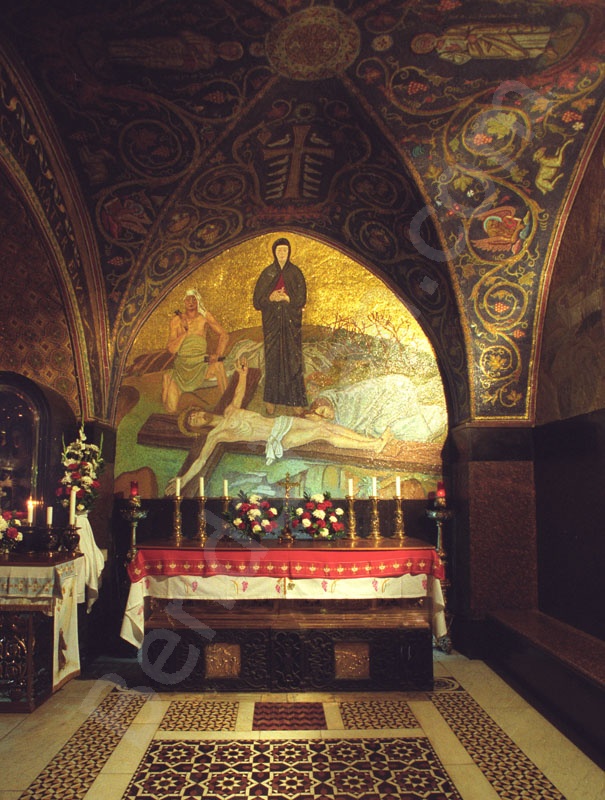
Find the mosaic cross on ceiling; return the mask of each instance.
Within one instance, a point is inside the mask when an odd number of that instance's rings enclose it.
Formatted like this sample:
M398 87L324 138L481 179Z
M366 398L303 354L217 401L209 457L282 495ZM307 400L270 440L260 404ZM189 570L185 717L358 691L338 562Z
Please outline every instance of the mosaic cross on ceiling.
M2 160L17 168L63 255L63 279L85 319L103 319L101 338L83 323L81 336L89 356L92 384L100 383L105 368L111 388L117 386L143 313L206 259L243 240L277 229L299 231L333 244L387 280L416 311L444 369L453 418L528 418L545 291L574 191L603 122L605 56L604 11L600 3L565 0L478 2L455 0L314 3L306 1L91 0L85 4L32 0L4 12L1 74Z

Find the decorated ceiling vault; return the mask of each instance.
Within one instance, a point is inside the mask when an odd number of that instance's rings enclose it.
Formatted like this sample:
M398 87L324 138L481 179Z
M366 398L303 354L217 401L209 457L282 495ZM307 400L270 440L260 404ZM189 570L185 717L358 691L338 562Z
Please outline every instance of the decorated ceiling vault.
M542 323L551 279L568 216L603 125L605 16L601 3L566 0L479 2L452 0L333 2L262 0L91 0L87 3L28 0L5 7L0 38L0 163L5 173L3 199L23 213L3 211L3 282L10 264L6 249L25 253L18 230L30 230L59 289L63 307L56 320L57 338L71 337L74 365L38 364L35 374L41 381L59 382L78 416L116 422L118 392L143 325L171 292L220 254L258 236L282 230L327 243L374 274L401 298L431 342L442 376L451 424L473 420L534 421Z

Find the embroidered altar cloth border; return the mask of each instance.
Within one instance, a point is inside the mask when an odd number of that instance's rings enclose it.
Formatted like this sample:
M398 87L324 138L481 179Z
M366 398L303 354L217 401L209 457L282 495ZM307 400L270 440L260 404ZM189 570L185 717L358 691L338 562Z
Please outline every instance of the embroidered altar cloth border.
M83 561L75 559L61 563L45 565L23 564L12 564L8 563L0 568L0 600L11 602L22 600L29 602L34 601L60 599L63 593L62 586L71 578L75 578L79 584L83 575Z
M219 575L204 577L194 575L160 576L148 576L131 584L121 628L121 638L138 648L142 646L145 634L145 597L174 600L173 613L177 616L184 600L213 600L229 609L239 600L322 600L343 600L418 598L429 597L431 601L431 626L435 637L446 635L445 606L440 580L424 574L413 575L406 574L394 577L324 578L250 577Z
M427 575L439 579L444 579L444 568L437 551L429 547L425 549L383 549L375 551L309 550L284 551L259 547L238 550L200 549L191 548L182 550L146 548L140 550L127 568L131 582L136 582L148 577L194 575L200 577L223 575L246 577L298 578L382 578L406 575Z

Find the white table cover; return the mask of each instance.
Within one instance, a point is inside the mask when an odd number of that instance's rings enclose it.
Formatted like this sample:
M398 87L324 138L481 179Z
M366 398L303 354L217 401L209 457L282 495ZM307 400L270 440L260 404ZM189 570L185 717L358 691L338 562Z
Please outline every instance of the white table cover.
M238 600L285 599L385 599L430 597L432 604L432 634L437 638L445 636L447 631L441 581L425 574L415 575L405 574L401 576L382 578L346 578L340 579L306 578L299 579L216 575L201 578L194 575L180 576L148 576L131 584L121 630L121 638L138 648L142 646L145 633L145 597L177 600L214 600L230 608Z

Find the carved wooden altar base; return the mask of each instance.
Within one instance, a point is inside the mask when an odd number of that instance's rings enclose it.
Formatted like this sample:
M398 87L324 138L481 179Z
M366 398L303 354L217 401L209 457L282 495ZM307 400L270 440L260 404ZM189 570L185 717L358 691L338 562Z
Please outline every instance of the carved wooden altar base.
M143 651L143 668L158 691L238 691L429 690L433 688L432 636L423 599L396 602L382 601L312 601L301 604L296 601L238 602L236 610L221 609L214 601L183 603L183 622L179 623L166 609L166 604L154 601L155 607L146 622L147 633L153 632ZM179 634L169 646L176 645L164 664L164 654L167 643L162 630ZM162 663L161 674L155 672L155 663Z
M0 607L0 712L31 712L45 701L52 694L53 642L53 619L37 610L24 607Z

